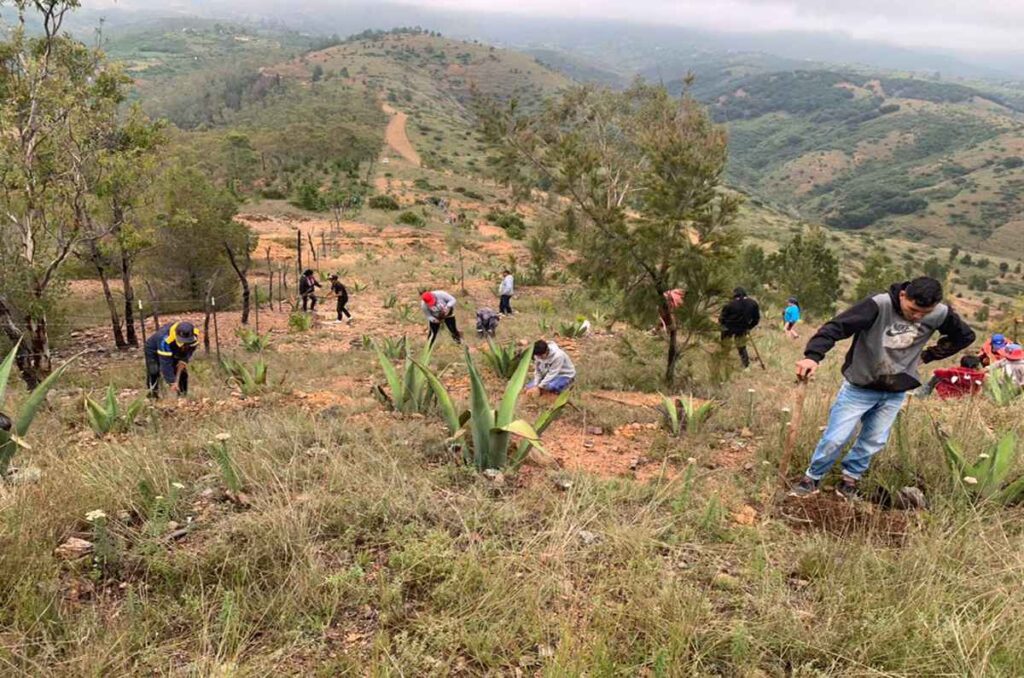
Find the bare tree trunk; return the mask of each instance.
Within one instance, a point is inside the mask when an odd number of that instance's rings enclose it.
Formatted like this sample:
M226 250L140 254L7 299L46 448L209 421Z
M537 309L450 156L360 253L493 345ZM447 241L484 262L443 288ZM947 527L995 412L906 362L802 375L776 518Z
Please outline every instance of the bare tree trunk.
M210 348L210 338L209 327L211 311L210 299L214 285L219 274L217 270L210 279L205 293L204 302L205 315L204 320L203 331L204 353L209 356Z
M665 381L666 387L670 388L674 386L675 376L675 369L679 358L678 335L678 328L673 310L669 305L662 294L659 311L668 336L668 348Z
M238 266L234 252L226 241L224 245L226 251L231 265L240 281L242 289L242 309L241 324L246 325L248 324L250 309L250 288L247 276L248 264L244 270Z
M9 340L13 344L18 346L15 362L29 389L35 388L38 384L38 380L32 379L31 356L32 351L28 345L23 341L24 335L13 320L11 309L4 298L0 294L0 330Z
M127 345L139 346L141 340L136 336L134 322L134 310L133 305L135 297L132 281L132 264L131 259L122 252L121 261L121 277L124 295L125 320Z
M467 292L465 286L465 273L464 264L463 249L461 246L459 249L460 277L460 285L462 294L466 296Z
M313 259L314 263L318 263L319 258L315 244L311 234L311 232L307 231L307 237L311 254Z
M117 311L117 307L110 288L108 276L102 265L97 263L96 267L99 274L103 290L105 300L107 304L110 315L115 344L118 349L123 349L129 346L125 339L120 318Z
M160 324L158 301L157 296L150 282L147 279L146 286L149 294L152 311L152 315L157 328L159 328Z

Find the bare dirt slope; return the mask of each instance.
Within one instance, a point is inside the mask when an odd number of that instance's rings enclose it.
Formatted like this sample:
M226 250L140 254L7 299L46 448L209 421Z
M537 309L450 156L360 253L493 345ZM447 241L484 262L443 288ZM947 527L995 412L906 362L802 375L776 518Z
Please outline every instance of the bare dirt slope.
M417 167L421 165L420 157L408 138L406 127L408 117L405 113L394 108L386 103L382 103L382 110L391 117L385 131L385 138L387 145L403 158Z

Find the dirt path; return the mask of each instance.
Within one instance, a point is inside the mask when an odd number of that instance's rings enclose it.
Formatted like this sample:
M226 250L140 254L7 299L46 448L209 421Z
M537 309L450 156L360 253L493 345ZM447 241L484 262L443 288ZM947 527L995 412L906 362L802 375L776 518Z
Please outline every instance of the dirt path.
M385 139L388 145L403 158L418 167L421 163L420 157L410 142L406 132L407 115L403 112L396 110L388 104L382 102L382 110L391 117L385 132Z

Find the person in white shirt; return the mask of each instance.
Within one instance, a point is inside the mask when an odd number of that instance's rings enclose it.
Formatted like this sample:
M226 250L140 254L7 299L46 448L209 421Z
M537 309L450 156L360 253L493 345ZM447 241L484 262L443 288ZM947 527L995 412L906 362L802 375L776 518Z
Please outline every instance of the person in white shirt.
M534 378L526 385L526 394L532 396L540 393L557 394L561 393L572 386L576 377L576 369L572 361L566 353L553 342L539 340L534 343L533 358L535 365Z
M503 278L499 288L499 294L500 298L499 311L502 315L512 315L513 311L511 306L510 301L514 293L514 278L510 270L506 269L503 272Z

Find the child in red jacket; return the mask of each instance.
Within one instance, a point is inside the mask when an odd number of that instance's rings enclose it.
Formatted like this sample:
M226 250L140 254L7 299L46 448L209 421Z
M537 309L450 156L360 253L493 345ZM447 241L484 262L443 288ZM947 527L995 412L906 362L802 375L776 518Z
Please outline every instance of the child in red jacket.
M961 358L959 367L936 369L928 385L928 391L935 390L941 399L959 398L976 394L980 392L987 374L981 367L981 360L976 356L967 355Z

